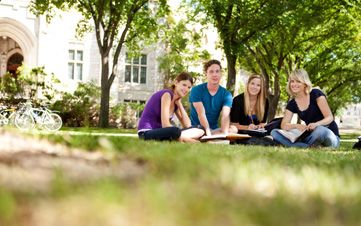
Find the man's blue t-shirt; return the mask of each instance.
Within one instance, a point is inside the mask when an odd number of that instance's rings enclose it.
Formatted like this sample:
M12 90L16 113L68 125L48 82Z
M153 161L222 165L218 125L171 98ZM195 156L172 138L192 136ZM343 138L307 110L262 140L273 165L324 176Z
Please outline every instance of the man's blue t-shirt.
M306 125L322 120L324 117L317 103L317 99L321 96L325 96L325 95L321 90L317 89L312 89L310 93L310 103L308 107L308 108L303 111L299 110L299 109L295 100L296 99L291 99L288 103L286 107L286 109L287 109L292 112L298 114L298 115L306 124ZM328 126L329 129L337 136L339 136L339 132L337 124L333 120Z
M220 86L216 94L212 96L209 92L207 88L207 83L203 83L192 88L190 93L189 100L191 104L191 111L190 116L192 125L201 125L195 108L193 105L194 102L202 102L205 109L206 117L208 121L210 128L214 129L218 128L218 120L223 107L224 106L232 107L232 97L231 93L224 88L225 87Z

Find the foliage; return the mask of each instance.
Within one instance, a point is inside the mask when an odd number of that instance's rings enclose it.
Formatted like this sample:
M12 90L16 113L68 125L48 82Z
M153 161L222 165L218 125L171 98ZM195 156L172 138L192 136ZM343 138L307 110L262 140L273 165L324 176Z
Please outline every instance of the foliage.
M233 89L236 61L243 68L254 73L260 73L265 77L268 94L271 103L269 115L273 119L280 97L284 102L289 97L283 92L289 72L298 67L303 67L310 72L311 78L315 85L322 85L329 96L333 112L340 106L340 101L335 101L341 96L344 103L351 100L350 96L351 88L346 93L344 87L349 86L351 81L359 80L359 61L355 61L359 53L359 41L355 40L359 32L359 26L355 18L359 18L359 3L355 1L298 1L294 0L288 1L223 1L214 0L210 1L199 1L198 10L204 10L212 23L217 27L227 59L229 71L227 85L229 89ZM338 79L345 75L345 79ZM320 79L326 82L321 83Z
M111 110L110 125L114 127L128 129L132 129L136 128L138 120L144 108L144 104L139 103L135 103L129 102L131 103L120 103L112 107Z
M51 0L33 0L31 10L38 15L44 14L49 21L54 14L54 9L67 10L74 9L80 12L84 18L78 28L78 31L89 31L89 26L83 22L87 20L93 25L101 58L101 84L100 113L99 126L103 127L107 127L109 123L109 109L110 89L116 76L119 56L125 44L129 50L136 51L156 40L157 36L159 18L163 17L168 11L166 0L151 1L147 0L133 0L129 1L107 0L69 0L65 1Z
M286 7L281 7L288 1L281 1L275 0L267 1L239 0L233 1L213 0L209 1L205 0L196 0L191 2L195 9L194 14L196 15L204 13L206 14L204 19L212 24L217 28L219 35L221 44L227 59L228 74L227 83L227 88L232 91L234 90L236 71L235 69L239 53L245 48L244 44L256 37L270 27L274 25L275 21L284 11Z
M22 92L23 91L23 87L20 85L15 76L14 76L10 73L7 72L1 79L0 87L2 100L3 99L14 99L16 95Z
M310 2L305 1L295 4L292 11L285 15L283 15L277 23L275 28L270 29L248 45L249 52L241 54L247 57L248 63L252 61L254 62L253 66L259 69L269 82L269 86L273 91L272 95L276 94L278 80L280 87L284 87L289 73L296 68L301 67L305 68L309 73L311 80L315 86L320 86L328 96L332 111L336 113L336 109L347 103L344 98L344 104L335 104L337 97L348 97L347 92L340 92L336 96L334 91L343 89L340 82L344 79L350 81L352 80L350 76L345 76L344 72L349 71L351 64L347 62L353 61L352 67L359 65L347 51L351 50L355 54L359 54L357 46L354 40L358 32L358 30L350 16L348 11L354 7L338 1L316 2L312 1ZM282 88L283 93L282 100L285 101L288 97ZM357 78L361 74L357 72L352 75ZM326 83L320 83L322 79Z
M190 72L195 79L201 75L200 74L189 71L192 66L199 66L199 62L200 62L210 59L210 53L207 51L205 46L202 46L205 38L206 27L201 27L197 18L193 17L189 14L187 5L181 5L177 10L167 17L165 24L160 27L161 37L161 42L164 47L165 54L158 58L159 63L159 67L163 75L164 87L170 87L177 74L186 71Z
M74 93L64 93L62 99L57 101L53 104L52 109L59 111L62 118L64 126L81 127L85 126L87 127L96 125L98 120L98 115L99 107L98 100L100 93L100 89L96 85L89 83L79 83L77 88Z
M74 127L95 127L97 124L99 116L98 114L99 110L99 106L98 99L100 95L100 88L92 83L79 83L77 89L72 93L67 92L62 94L63 98L53 103L52 109L59 111L65 126ZM137 121L144 107L144 104L132 103L120 103L112 107L111 106L110 119L110 126L118 128L135 128L137 124Z
M16 75L11 74L7 73L2 77L1 82L0 88L1 96L4 102L8 104L14 104L25 99L30 99L33 103L42 104L52 102L56 96L60 93L57 86L61 82L55 77L54 73L49 75L45 72L44 67L37 67L29 69L23 65L17 69Z

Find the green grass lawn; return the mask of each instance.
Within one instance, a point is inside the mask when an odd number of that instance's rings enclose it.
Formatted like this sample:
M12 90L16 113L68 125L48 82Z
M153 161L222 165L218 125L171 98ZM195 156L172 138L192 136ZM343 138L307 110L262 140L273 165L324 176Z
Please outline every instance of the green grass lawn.
M89 127L63 127L62 126L61 131L72 131L81 132L98 133L136 133L136 129L132 129L114 128L107 128Z
M90 151L99 150L105 153L113 153L116 158L126 158L141 161L146 170L144 176L126 180L107 178L86 184L57 184L50 193L18 193L0 188L0 220L0 224L6 222L8 226L27 225L18 220L26 206L39 212L44 212L43 225L156 225L177 226L182 225L207 226L230 225L235 226L252 225L313 225L318 226L361 225L361 152L352 150L350 141L342 144L339 150L325 148L309 149L233 145L199 144L189 144L162 142L146 142L130 137L65 136L39 135L55 142L63 143L72 147L83 148ZM52 223L51 218L62 218L60 222Z

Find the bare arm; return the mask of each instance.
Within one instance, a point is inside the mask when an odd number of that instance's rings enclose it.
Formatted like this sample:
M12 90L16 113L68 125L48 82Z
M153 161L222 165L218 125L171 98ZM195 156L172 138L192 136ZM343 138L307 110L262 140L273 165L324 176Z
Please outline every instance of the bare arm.
M249 126L247 125L241 125L238 123L231 122L230 124L234 126L239 130L248 130L249 128Z
M166 127L170 127L172 126L169 119L170 117L170 111L171 99L171 95L168 93L164 93L161 98L161 118L162 128Z
M317 126L322 125L322 126L329 125L334 119L331 111L325 96L321 96L317 98L317 104L321 111L324 117L323 119L314 123L310 123L308 126L309 129L312 130L316 128Z
M175 104L176 104L178 108L176 112L175 113L177 117L182 125L183 128L189 128L191 125L190 119L183 105L179 99Z
M301 124L292 124L291 121L293 114L291 111L286 109L285 112L284 116L281 123L281 129L288 130L294 129L298 129L302 131L303 131L308 128L306 127L308 126Z
M223 106L221 116L221 132L226 133L224 134L228 134L229 130L230 120L230 107L226 106Z
M193 105L195 107L200 123L204 128L206 132L206 135L211 135L211 131L210 128L209 123L206 117L206 114L204 106L202 102L194 102Z
M258 125L251 124L249 125L240 125L239 123L235 123L231 122L230 124L234 126L239 130L254 130L260 128L264 128L265 124L266 123L261 123Z

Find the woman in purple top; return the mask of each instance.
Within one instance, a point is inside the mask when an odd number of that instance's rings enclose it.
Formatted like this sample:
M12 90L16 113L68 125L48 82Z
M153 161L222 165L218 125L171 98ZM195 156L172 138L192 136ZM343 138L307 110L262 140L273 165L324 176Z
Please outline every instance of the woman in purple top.
M181 99L188 94L193 84L193 79L190 74L183 72L177 76L171 89L163 89L153 94L148 101L144 109L138 125L138 137L145 140L177 140L185 142L197 142L197 139L204 135L204 130L200 128L191 127L191 122L182 104ZM176 115L184 129L177 128L171 124L171 119L174 113Z
M272 130L271 134L274 140L286 146L302 147L319 146L323 146L335 148L339 147L340 144L338 127L334 120L333 116L324 93L318 89L312 89L312 84L306 71L302 69L294 70L289 77L287 87L287 91L293 98L288 103L286 107L285 114L281 123L281 129L287 130L296 129L303 131L306 130L312 132L302 140L293 143L279 133L278 129ZM298 114L299 118L305 122L305 124L290 124L293 114Z

